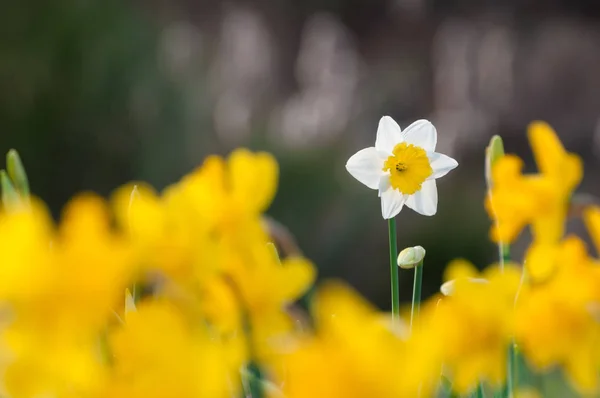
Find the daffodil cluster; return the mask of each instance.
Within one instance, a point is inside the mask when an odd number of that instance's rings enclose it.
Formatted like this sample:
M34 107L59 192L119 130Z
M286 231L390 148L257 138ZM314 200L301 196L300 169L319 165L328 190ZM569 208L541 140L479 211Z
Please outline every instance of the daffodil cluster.
M268 154L237 150L226 159L211 157L199 168L160 194L143 185L128 186L118 189L110 202L91 194L83 194L73 199L64 211L59 224L55 225L42 203L34 200L27 206L13 206L0 214L0 294L2 317L0 336L1 395L9 397L224 397L241 396L245 379L260 377L247 372L271 362L278 342L291 332L296 322L286 309L311 286L315 276L313 264L301 257L280 258L270 238L262 216L275 194L278 172L277 162Z
M199 398L426 397L471 394L475 396L535 396L535 383L518 385L514 363L522 363L535 375L560 369L578 393L590 395L598 393L600 364L600 260L589 255L582 238L564 234L572 195L582 177L582 164L578 156L567 152L549 126L540 122L530 125L529 138L540 173L523 175L521 159L497 151L488 165L489 189L485 204L492 219L491 239L501 245L502 261L480 272L468 260L454 260L447 268L441 292L425 302L411 325L378 310L342 282L325 282L315 289L306 311L292 305L313 287L316 268L302 256L279 252L264 214L276 192L279 166L271 155L238 149L225 158L213 156L180 181L159 193L141 182L118 188L108 201L90 193L72 198L56 224L42 202L30 196L26 176L16 153L10 153L8 173L0 172L4 207L0 215L0 396L14 398L54 397L59 398ZM455 160L435 152L436 131L428 121L417 122L402 132L392 119L383 118L375 147L357 153L346 166L357 179L381 193L383 218L393 218L405 204L423 215L437 212L436 180L457 166ZM596 248L600 251L600 208L587 207L582 214ZM523 259L509 259L508 247L528 227L534 237ZM401 253L400 266L422 270L425 250L419 246Z

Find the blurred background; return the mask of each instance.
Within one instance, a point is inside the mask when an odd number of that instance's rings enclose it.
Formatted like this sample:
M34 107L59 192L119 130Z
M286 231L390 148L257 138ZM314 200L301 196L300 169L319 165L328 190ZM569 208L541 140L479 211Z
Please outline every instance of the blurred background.
M0 5L0 154L13 147L19 149L30 176L33 192L46 200L56 216L71 195L87 189L107 196L117 186L131 180L146 180L160 190L200 164L208 153L226 154L237 146L273 152L281 164L280 188L269 214L292 231L304 253L318 265L321 278L343 278L383 309L389 308L387 223L380 216L379 197L347 174L344 162L357 150L373 145L379 117L388 114L403 127L420 118L432 119L438 130L438 151L458 159L460 167L439 181L439 215L429 219L406 209L397 217L399 248L420 244L427 249L424 296L437 292L444 267L452 258L465 257L482 267L496 260L496 249L487 239L489 222L484 210L484 149L492 134L502 134L508 151L525 157L529 170L534 169L525 133L528 122L543 118L555 127L567 148L583 155L587 172L580 191L600 195L598 154L600 145L600 2L575 0L248 0L244 1L172 0L131 1L111 0L5 0ZM412 271L401 271L401 298L408 302L412 285ZM516 259L529 237L525 234L515 249ZM582 228L576 219L572 228Z

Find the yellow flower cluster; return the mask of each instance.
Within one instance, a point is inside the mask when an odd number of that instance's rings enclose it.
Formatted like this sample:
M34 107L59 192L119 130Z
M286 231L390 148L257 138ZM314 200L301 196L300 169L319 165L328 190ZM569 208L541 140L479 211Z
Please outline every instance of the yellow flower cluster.
M522 160L505 154L493 165L486 206L494 221L491 238L507 246L529 225L534 236L522 265L507 262L480 272L465 260L454 260L447 269L442 293L427 300L412 327L393 321L342 283L326 282L315 292L307 316L292 315L289 306L312 287L316 270L308 260L295 256L280 258L262 216L276 192L278 167L271 155L238 149L227 158L209 157L202 166L159 194L143 184L123 186L107 201L88 193L71 200L56 226L42 203L34 199L0 213L0 397L164 398L288 397L292 398L427 397L452 390L463 395L482 387L503 391L511 348L538 373L560 366L576 388L585 393L597 391L600 366L600 263L589 255L581 238L563 235L570 197L583 175L580 158L565 151L554 132L545 123L533 123L529 136L540 174L522 175ZM583 213L592 238L600 250L600 209L590 208Z
M493 239L508 244L516 238L525 226L530 225L533 238L523 260L523 282L516 301L514 315L514 336L516 343L531 365L540 372L560 366L578 389L585 393L597 392L600 361L600 306L600 266L597 259L590 257L582 240L576 236L565 236L565 224L573 192L582 179L583 171L582 162L578 156L565 150L551 127L542 122L534 122L529 129L529 138L539 172L531 175L521 174L522 162L516 156L506 155L498 161L493 170L493 185L486 203L489 213L496 221L491 234ZM584 211L584 220L596 245L596 249L600 251L600 208L590 207Z
M145 187L123 187L117 191L110 204L91 194L78 196L68 205L58 226L54 225L42 204L37 202L0 214L0 292L2 319L0 342L3 397L240 397L242 385L240 369L249 362L267 363L273 355L274 342L292 330L295 321L286 313L286 306L300 297L313 283L315 271L311 263L300 257L290 257L280 260L263 224L262 213L272 200L276 189L278 170L275 160L268 154L237 150L227 160L217 157L208 158L204 165L159 195ZM145 285L147 292L134 300L124 292L135 285L138 291Z

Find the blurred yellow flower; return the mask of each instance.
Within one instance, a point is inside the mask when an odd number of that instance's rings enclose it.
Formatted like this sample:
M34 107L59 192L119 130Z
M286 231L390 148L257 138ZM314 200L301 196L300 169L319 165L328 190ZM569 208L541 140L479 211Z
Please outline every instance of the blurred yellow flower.
M580 158L566 152L550 126L538 121L529 127L529 138L540 174L522 175L523 161L512 155L503 156L493 164L491 189L485 204L496 222L491 235L503 243L511 243L526 226L530 225L535 239L524 254L524 274L512 264L479 271L466 260L454 260L447 268L442 292L426 301L411 328L393 323L347 286L331 281L316 291L308 314L289 307L313 286L316 276L314 264L300 256L279 257L262 219L276 191L278 167L272 155L239 149L225 158L210 156L201 166L159 194L143 184L124 186L114 193L112 207L93 194L78 195L68 204L57 226L39 200L0 215L0 395L12 398L115 398L226 397L249 395L248 381L263 388L261 396L294 398L321 397L428 397L437 392L441 374L450 378L454 391L464 395L483 383L498 388L506 381L507 349L515 340L519 351L537 372L560 366L581 394L597 393L600 364L600 259L590 257L581 238L563 237L568 199L583 175ZM348 162L354 176L374 187L382 178L410 193L457 166L454 161L406 144L417 138L432 149L435 145L435 131L429 122L419 121L402 136L390 118L383 118L380 137L392 150L368 176L358 163ZM600 249L600 208L594 207L585 210L584 219L594 244ZM419 181L404 181L384 172L404 173L407 167L414 167ZM515 386L515 396L536 396L537 392ZM377 144L353 160L363 162L366 152L378 157ZM131 296L129 287L143 285L144 294ZM435 213L434 202L423 213Z
M67 207L58 230L53 230L44 211L38 207L28 214L9 214L1 216L0 226L13 225L9 230L0 231L0 240L3 244L12 240L21 243L0 253L8 267L0 267L0 279L4 281L10 278L16 283L12 286L4 285L0 287L0 295L9 305L10 323L0 332L0 339L8 351L5 375L6 388L12 397L33 397L47 394L57 396L90 396L99 388L103 375L103 358L99 343L100 334L114 318L113 311L119 301L132 267L132 254L123 238L111 229L107 206L101 199L90 195L76 197ZM17 263L22 267L13 269L11 262Z
M292 317L286 311L288 305L293 303L312 286L316 273L312 263L300 257L289 257L280 262L278 255L273 250L271 245L256 245L246 259L240 262L240 267L231 270L228 274L232 281L251 323L254 344L261 359L271 351L269 340L280 338L291 331L294 326Z
M583 171L581 159L577 155L566 152L552 128L544 122L534 122L529 127L528 136L540 174L534 175L522 175L521 170L523 166L522 161L513 155L507 155L499 159L493 167L492 174L493 185L486 199L486 208L491 217L496 221L491 231L492 240L508 243L512 242L526 225L530 224L536 241L546 243L555 243L564 235L564 223L571 193L581 180Z
M215 156L208 157L203 165L158 195L140 183L138 194L131 200L131 186L122 188L114 196L115 207L120 223L129 233L144 261L152 268L163 272L168 276L156 293L187 308L190 316L203 318L222 333L223 338L249 331L256 355L264 359L270 351L269 341L293 329L293 322L285 309L312 286L315 276L315 269L309 261L298 257L279 259L268 244L270 239L262 221L262 213L269 205L275 193L279 168L273 157L266 153L253 153L244 149L237 149L226 159ZM245 326L244 319L251 323Z
M600 303L600 269L587 255L583 242L575 237L570 237L548 253L542 253L532 261L551 262L554 269L553 277L538 283L525 284L516 303L516 335L517 343L532 365L542 371L559 364L578 388L583 392L590 393L598 388L598 369L600 365L600 325L598 321L598 307ZM544 247L535 250L544 251Z
M377 311L350 289L338 283L331 283L320 288L315 299L315 315L316 329L315 334L301 336L286 349L289 353L283 355L278 377L285 396L290 398L335 397L351 398L368 397L401 397L428 396L433 390L432 377L439 376L439 368L430 363L425 367L426 373L416 374L424 369L419 364L419 358L411 355L410 346L390 329L388 324L382 321Z
M507 350L513 334L513 310L515 297L520 281L520 272L514 266L506 266L503 271L496 267L488 268L483 274L478 274L475 267L465 260L457 260L448 265L446 278L454 281L451 295L440 300L436 306L423 313L423 328L434 333L429 340L436 343L441 351L441 355L445 370L453 379L453 388L460 394L470 391L481 381L487 381L496 386L501 386L505 379Z
M125 325L111 333L109 338L110 348L113 354L110 379L104 394L105 398L174 398L228 398L239 393L239 368L242 363L228 363L226 354L223 347L218 340L211 339L203 325L197 322L191 322L172 305L162 302L142 302L136 311L131 313Z

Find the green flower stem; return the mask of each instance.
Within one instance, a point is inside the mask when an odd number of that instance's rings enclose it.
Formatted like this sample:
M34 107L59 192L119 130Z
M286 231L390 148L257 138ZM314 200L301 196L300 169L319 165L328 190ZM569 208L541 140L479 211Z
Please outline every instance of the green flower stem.
M517 370L517 352L516 354L514 339L510 341L508 350L507 371L507 379L505 392L504 396L508 398L514 397L515 391L515 386ZM500 266L503 271L505 266L505 265L510 262L510 245L500 242L498 245L499 250L500 262Z
M419 315L421 299L422 278L423 274L423 261L420 261L415 267L413 290L412 304L411 311L411 329L412 329Z
M397 259L398 254L397 249L396 224L395 218L388 219L389 244L390 262L391 284L392 313L392 318L395 324L400 320L399 312L400 308L399 293L399 283Z
M514 340L511 340L508 352L507 377L507 382L506 397L511 398L515 396L516 386L517 362L517 355Z
M500 266L502 270L504 270L505 264L510 262L510 246L511 245L500 242L499 241L498 246L499 252Z
M479 398L485 398L485 396L483 386L480 382L477 386L476 391L476 397Z

